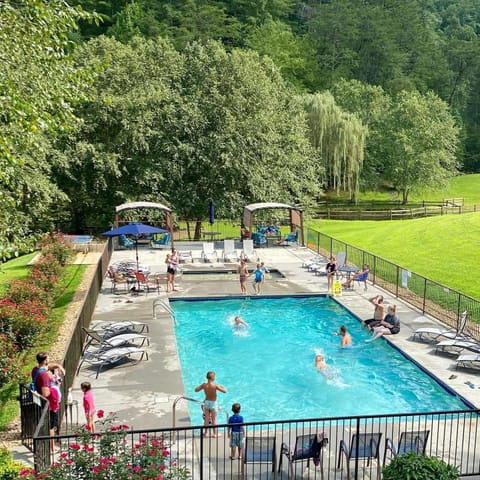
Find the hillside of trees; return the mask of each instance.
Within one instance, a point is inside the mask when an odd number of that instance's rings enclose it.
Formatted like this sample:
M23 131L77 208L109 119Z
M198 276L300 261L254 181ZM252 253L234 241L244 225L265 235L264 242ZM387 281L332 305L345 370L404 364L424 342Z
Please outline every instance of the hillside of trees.
M410 193L441 185L458 173L480 171L480 145L477 133L480 124L479 43L480 0L323 0L300 2L293 0L240 0L235 2L206 0L73 0L70 7L61 0L6 0L0 4L0 89L3 109L0 114L0 256L34 232L58 228L72 232L109 227L114 206L128 200L150 200L168 203L181 218L203 219L209 198L214 198L218 216L237 219L241 206L250 201L276 200L312 206L325 190L347 191L353 202L361 189L388 185L407 204Z

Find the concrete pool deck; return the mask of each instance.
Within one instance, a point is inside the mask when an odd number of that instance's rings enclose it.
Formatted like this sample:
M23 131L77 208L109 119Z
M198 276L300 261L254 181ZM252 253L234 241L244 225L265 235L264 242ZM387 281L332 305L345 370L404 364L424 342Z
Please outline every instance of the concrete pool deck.
M85 364L75 379L73 396L81 403L80 383L84 381L91 381L97 408L116 413L119 420L137 429L171 427L173 423L173 406L176 399L183 396L203 400L203 395L184 391L176 345L172 319L160 306L153 317L154 300L185 297L238 296L240 291L237 273L210 276L185 274L179 277L177 284L179 291L166 294L163 284L160 293L133 295L127 291L112 292L110 280L106 279L98 299L92 322L93 326L112 321L133 320L144 322L149 325L150 346L146 347L150 358L133 365L128 364L102 370L99 376L95 379L96 371ZM441 381L476 407L480 407L480 378L478 373L461 369L455 370L455 357L434 354L434 345L414 342L410 339L412 332L421 326L440 326L437 321L422 316L420 312L383 291L369 284L367 293L360 287L336 297L339 302L361 319L370 318L374 309L369 299L379 293L384 296L386 305L396 303L402 331L388 339ZM327 293L326 277L315 275L302 267L302 263L314 255L308 248L289 246L257 250L261 260L270 268L277 269L283 276L266 280L262 294L280 294ZM139 261L155 272L165 272L164 261L166 250L139 250ZM189 425L187 400L179 400L176 407L176 427ZM208 264L196 262L185 267L189 270L206 270L213 273L224 268L223 264ZM133 251L114 251L111 263L126 259L133 260ZM201 243L193 253L194 258L200 258ZM252 284L248 281L249 294L253 295ZM228 385L228 378L221 378L219 382ZM472 382L476 388L471 388L464 382ZM83 422L83 413L80 408L80 422ZM332 331L339 327L332 324ZM227 265L235 270L235 264Z

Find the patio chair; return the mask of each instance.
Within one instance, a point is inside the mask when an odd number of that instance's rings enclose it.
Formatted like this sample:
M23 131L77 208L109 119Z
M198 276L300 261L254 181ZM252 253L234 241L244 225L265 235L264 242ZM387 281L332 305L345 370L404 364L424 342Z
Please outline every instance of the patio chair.
M480 354L480 344L473 339L457 340L446 340L439 342L436 346L435 353L445 353L455 355L457 355L467 351L474 353Z
M460 367L470 369L480 369L480 354L461 354L456 360L456 368Z
M248 437L245 438L245 447L243 455L241 470L241 476L243 479L247 478L246 471L247 469L247 464L271 464L271 471L275 479L276 477L276 437L263 436L255 437L256 436ZM254 478L250 476L248 478Z
M259 248L268 246L267 245L267 236L261 233L252 233L251 238L255 247Z
M327 258L321 255L317 255L317 256L310 258L312 259L307 260L302 263L302 268L307 268L305 269L310 270L310 268L314 266L323 264L324 265L328 262Z
M193 252L190 250L180 250L177 252L178 256L179 263L193 263Z
M127 238L125 234L124 236L123 234L119 236L119 246L124 248L131 249L135 244L136 243L132 241Z
M467 321L468 317L468 313L466 311L462 313L458 330L453 328L445 329L438 328L432 327L425 327L417 329L413 334L412 340L417 340L427 342L438 342L449 339L452 340L467 340L470 338L468 336L463 334Z
M137 333L125 333L112 336L102 336L98 330L88 329L82 327L82 329L86 335L85 342L82 352L83 353L91 346L97 346L97 351L115 348L128 344L137 343L137 346L144 346L145 342L149 346L149 338L143 334Z
M238 262L239 258L239 256L235 248L235 241L231 239L229 240L224 240L223 259L224 262L229 262L231 263Z
M111 267L107 270L107 275L111 282L111 293L116 293L118 287L122 285L124 286L124 290L128 292L129 286L129 281L128 277L121 274L117 272Z
M393 442L390 438L386 438L385 453L384 451L383 465L385 466L388 451L390 451L392 457L394 457L412 452L421 455L425 455L427 442L431 430L424 430L422 431L402 432L399 439L398 446L395 446Z
M249 239L247 240L243 240L243 243L242 258L245 258L247 261L254 262L258 261L258 256L254 248L254 245L253 240Z
M102 332L102 338L108 338L117 335L125 333L143 333L144 331L149 332L149 325L143 322L133 321L120 321L118 322L112 322L100 325L100 329L104 332Z
M201 256L204 262L217 262L218 260L218 256L217 251L216 251L214 246L214 242L203 242L203 246Z
M297 462L301 462L307 460L307 468L310 464L311 459L315 465L320 465L321 479L323 480L324 476L321 455L321 449L328 444L328 439L324 433L319 434L315 433L311 434L303 435L297 437L293 448L285 443L282 443L280 455L278 472L280 472L282 467L282 459L284 454L288 460L289 474L289 478L295 478L294 466Z
M156 237L152 240L151 245L153 248L158 247L162 247L168 245L170 245L171 241L171 237L170 233L166 233L161 236L161 237L157 239Z
M338 267L337 270L338 275L343 278L344 277L350 278L351 274L359 271L361 269L355 265L348 265L346 261L346 252L342 251L337 253L336 258Z
M145 291L146 295L151 291L157 291L158 294L160 290L160 284L157 279L151 280L143 272L135 271L135 277L137 282L138 288L138 292Z
M382 433L362 433L360 434L353 434L351 438L351 444L349 448L347 444L343 439L340 442L337 468L340 469L342 464L342 455L344 455L346 460L347 477L350 477L350 460L361 459L367 459L367 466L370 466L370 460L377 459L377 478L381 479L380 456L380 444Z
M148 360L148 353L143 349L133 346L126 347L122 347L112 348L108 350L95 352L85 352L81 360L77 370L77 375L84 362L97 366L96 377L97 379L101 371L106 366L112 366L122 361L130 360L132 355L138 355L138 358L134 362L135 364L144 359Z
M285 244L290 245L292 243L298 243L298 231L294 232L290 232L284 239L284 243L287 243Z

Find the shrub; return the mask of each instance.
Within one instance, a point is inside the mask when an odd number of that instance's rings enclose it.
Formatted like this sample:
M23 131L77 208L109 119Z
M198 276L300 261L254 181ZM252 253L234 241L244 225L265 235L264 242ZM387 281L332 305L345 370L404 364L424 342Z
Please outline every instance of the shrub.
M126 439L127 431L129 427L125 425L114 425L115 415L110 413L106 418L100 409L97 413L97 433L102 432L99 437L92 435L89 430L84 428L79 434L77 443L71 443L67 451L60 453L60 460L41 472L36 472L30 469L26 469L21 472L21 477L27 480L46 478L53 480L80 479L103 480L111 479L120 480L142 480L146 479L157 480L185 480L190 477L188 469L177 466L170 456L170 452L165 442L162 438L151 436L144 434L138 443L130 447Z
M0 450L0 480L14 480L18 479L20 473L25 467L21 462L13 461L12 455L7 448L3 447Z
M44 236L40 243L41 248L41 252L43 256L53 255L54 258L58 261L60 265L64 266L73 255L74 251L68 242L66 242L64 236L61 234L56 233L52 233Z
M33 346L38 339L40 334L44 331L47 323L48 306L41 302L28 300L20 304L18 304L7 298L0 300L0 333L4 333L14 341L20 350Z
M16 356L18 352L18 348L15 342L9 335L2 333L0 336L0 387L18 379L19 377L19 366L16 360Z
M51 306L53 302L53 297L52 292L44 289L29 279L26 280L13 280L9 285L7 289L7 297L15 303L19 304L28 301L39 301L44 304Z
M437 458L424 456L413 453L408 453L394 458L389 465L383 468L383 480L456 480L460 478L458 468L447 464L442 460Z

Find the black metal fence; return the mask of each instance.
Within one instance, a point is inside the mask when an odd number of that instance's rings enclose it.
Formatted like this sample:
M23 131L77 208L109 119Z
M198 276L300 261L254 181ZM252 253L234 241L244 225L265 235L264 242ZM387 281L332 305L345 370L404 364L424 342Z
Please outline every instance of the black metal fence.
M214 436L214 427L207 427L205 436L205 427L187 427L172 429L156 429L131 431L122 429L119 433L121 440L112 438L111 426L94 439L91 435L75 435L58 437L60 450L55 453L55 461L61 459L66 462L78 452L86 451L91 452L91 466L101 466L101 451L106 448L114 458L119 445L122 449L122 461L139 465L138 451L147 438L161 439L167 451L169 463L187 469L191 480L247 478L263 479L272 478L303 478L329 480L380 478L382 467L388 463L399 448L438 458L458 468L461 474L467 476L480 474L480 410L349 417L250 423L244 424L246 435L242 460L231 458L227 425L218 425L218 435ZM47 436L37 436L35 440L36 464L42 469L52 462L48 446L51 439Z
M419 309L422 313L431 315L454 328L459 328L461 317L464 311L468 312L468 320L466 330L473 338L480 340L480 301L472 297L463 294L448 287L402 267L364 250L358 248L313 229L306 229L306 245L316 252L326 256L340 252L345 252L347 263L361 267L365 263L369 264L370 269L369 280L380 287Z
M65 401L68 397L68 387L73 384L84 341L84 333L81 327L89 327L99 293L106 273L113 249L112 242L106 242L102 254L85 297L70 338L62 364L67 372L61 385L62 391L62 397ZM32 395L27 386L20 384L20 392L19 399L20 403L21 435L22 444L30 450L34 452L34 445L33 438L34 434L41 435L48 434L49 428L48 407L45 414L45 398L34 394L35 401L32 401ZM58 418L63 419L67 403L62 401ZM72 407L69 413L71 422Z

